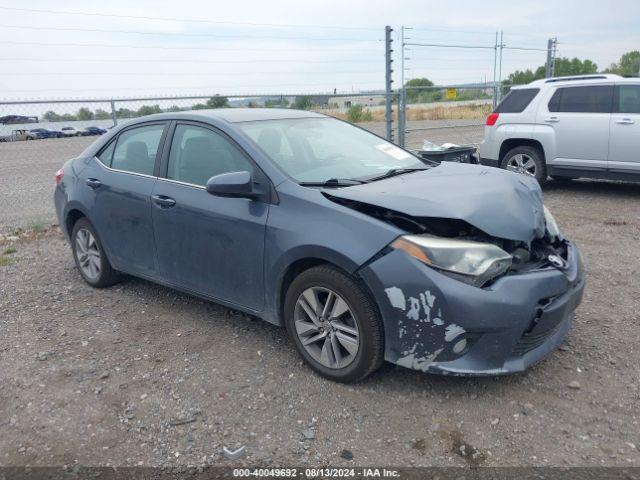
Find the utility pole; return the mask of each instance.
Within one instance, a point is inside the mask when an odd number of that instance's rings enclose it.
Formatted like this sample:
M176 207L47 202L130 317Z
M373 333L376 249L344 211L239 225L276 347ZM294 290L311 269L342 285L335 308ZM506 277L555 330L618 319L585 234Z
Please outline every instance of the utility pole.
M393 60L392 55L393 51L392 46L392 34L393 30L390 26L386 26L385 29L385 113L386 135L386 139L391 142L393 142L393 111L392 107L393 103L393 81L392 76L393 72L392 65Z
M548 38L547 53L547 59L545 73L545 78L550 78L554 76L555 59L557 42L557 38Z
M496 76L497 70L497 63L498 41L498 34L497 30L495 34L494 53L493 78L493 85L492 83L493 91L493 109L495 110L497 103L497 80Z
M502 96L502 61L504 44L503 39L503 31L500 31L500 42L499 46L500 50L499 58L498 81L499 83L497 99L498 103L501 100Z

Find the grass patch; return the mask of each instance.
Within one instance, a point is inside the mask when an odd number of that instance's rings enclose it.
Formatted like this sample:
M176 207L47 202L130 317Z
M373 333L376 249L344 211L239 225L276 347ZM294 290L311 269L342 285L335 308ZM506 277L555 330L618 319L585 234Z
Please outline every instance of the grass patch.
M36 233L40 233L44 232L47 228L48 224L45 221L37 220L29 224L29 230L30 230Z
M14 248L12 247L8 247L3 251L3 255L10 255L15 253L18 251Z
M16 257L10 257L6 256L2 255L4 256L0 256L0 267L9 265L15 262L16 261Z

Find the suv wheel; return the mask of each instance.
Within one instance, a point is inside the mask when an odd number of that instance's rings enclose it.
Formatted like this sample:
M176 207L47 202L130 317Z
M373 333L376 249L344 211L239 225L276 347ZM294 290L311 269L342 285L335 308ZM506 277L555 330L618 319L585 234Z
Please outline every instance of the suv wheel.
M525 146L521 146L512 149L504 156L501 162L501 168L529 176L535 177L539 183L543 183L547 179L545 162L540 151L533 147Z
M75 223L71 237L71 243L74 259L77 267L84 280L90 285L97 288L102 288L110 286L118 282L120 278L118 272L112 268L107 258L98 236L90 222L85 218L81 218Z
M364 379L382 364L384 351L383 329L382 322L375 304L361 285L348 275L330 266L318 266L303 272L293 281L286 294L284 313L288 335L305 361L311 368L324 377L339 382L354 382Z

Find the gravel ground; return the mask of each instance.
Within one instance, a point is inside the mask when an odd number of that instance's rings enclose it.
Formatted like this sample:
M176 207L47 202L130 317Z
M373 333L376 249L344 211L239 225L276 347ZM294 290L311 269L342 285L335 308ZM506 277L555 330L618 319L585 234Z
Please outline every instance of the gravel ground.
M436 377L388 365L359 385L347 386L325 381L303 365L281 328L129 276L119 286L97 291L84 284L74 267L68 247L57 229L39 230L56 220L52 204L53 172L95 139L86 137L0 144L2 202L0 232L8 233L19 227L38 232L0 241L0 380L0 465L165 465L169 464L228 465L220 449L245 445L248 453L240 462L265 465L488 465L639 465L640 348L640 315L638 311L640 260L640 185L582 181L547 184L544 198L567 235L583 249L589 274L586 296L564 347L524 374L510 377L470 379ZM417 145L426 137L434 141L477 142L481 126L410 133L407 143ZM376 133L383 133L383 123L361 124ZM409 128L443 125L435 122L412 122Z
M640 465L640 348L640 318L638 310L640 263L640 185L599 182L550 183L544 196L566 235L576 241L585 254L589 275L584 301L564 346L522 375L479 379L437 377L389 365L357 385L346 386L323 380L301 363L281 328L141 280L126 277L119 286L97 291L84 284L75 269L68 247L57 229L2 242L0 262L0 372L0 465L150 465L187 464L332 465L441 466L476 465L498 466L537 465ZM23 184L17 191L26 192L16 213L22 215L42 207ZM247 454L241 461L225 461L220 449L245 445Z

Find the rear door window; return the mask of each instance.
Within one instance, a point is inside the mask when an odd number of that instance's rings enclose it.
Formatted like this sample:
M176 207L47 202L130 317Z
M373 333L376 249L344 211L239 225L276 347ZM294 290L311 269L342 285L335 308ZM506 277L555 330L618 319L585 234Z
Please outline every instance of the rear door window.
M121 133L118 137L111 162L111 168L127 172L148 175L153 175L156 157L165 126L164 124L153 124L129 129Z
M497 113L522 113L539 92L539 88L529 88L527 89L517 89L511 90L503 100L497 107L495 111Z
M570 87L560 88L555 92L548 105L549 111L554 112L589 113L611 113L613 96L613 86L580 86L578 87Z
M614 104L614 113L621 113L640 114L640 85L620 85L616 87L616 98Z

